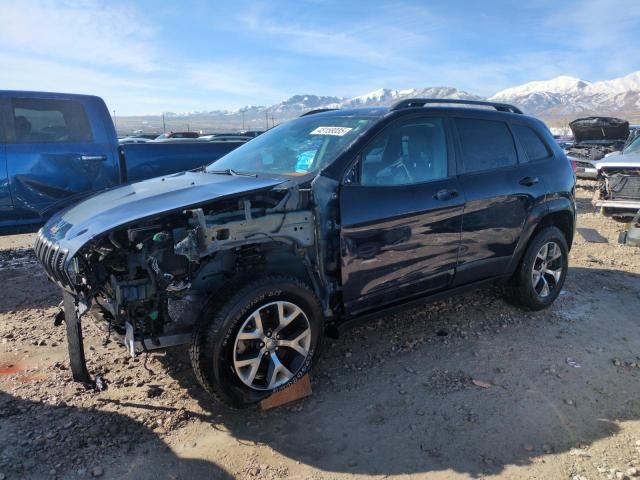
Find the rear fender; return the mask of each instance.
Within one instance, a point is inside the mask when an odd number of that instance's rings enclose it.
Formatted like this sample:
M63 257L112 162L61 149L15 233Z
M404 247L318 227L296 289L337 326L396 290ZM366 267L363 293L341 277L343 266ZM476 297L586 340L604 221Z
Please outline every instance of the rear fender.
M534 208L531 212L517 246L508 267L507 272L512 274L516 270L532 238L543 228L550 226L555 226L562 230L566 237L568 248L570 249L573 241L575 226L575 208L571 200L567 197L559 196Z

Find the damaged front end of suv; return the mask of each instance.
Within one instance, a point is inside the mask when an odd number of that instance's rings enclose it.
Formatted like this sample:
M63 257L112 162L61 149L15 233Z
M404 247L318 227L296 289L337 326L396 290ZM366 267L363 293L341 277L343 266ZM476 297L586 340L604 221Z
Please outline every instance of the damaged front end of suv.
M231 406L250 405L305 374L319 349L323 329L340 315L339 288L339 245L337 231L337 181L316 173L343 152L373 120L341 116L332 120L333 127L323 127L322 120L306 117L281 126L239 148L201 171L187 172L123 186L96 195L53 216L39 232L34 248L50 279L62 288L71 370L75 381L91 382L84 355L81 321L87 315L105 324L105 334L119 337L131 355L179 345L190 345L195 373L202 386ZM221 309L236 297L256 310L242 313L243 320L220 326L216 318ZM208 369L220 355L234 376L228 381L213 378ZM229 346L225 332L230 331L236 340ZM246 300L252 295L259 295L253 304ZM246 355L261 359L251 364ZM254 291L242 293L250 283Z
M81 316L88 310L108 323L109 331L122 339L132 355L145 351L189 343L197 315L192 315L194 306L203 303L205 294L217 290L231 278L271 270L275 271L282 265L299 270L302 276L316 264L314 226L309 191L292 182L263 181L232 176L225 182L203 180L204 173L186 173L120 188L96 197L56 216L39 233L35 246L36 254L53 280L74 298L76 315ZM109 225L109 217L125 215L135 216L138 195L146 210L166 198L156 194L151 202L143 190L159 189L166 192L188 187L192 194L205 187L213 187L217 184L237 184L238 195L226 192L214 200L173 210L116 226ZM115 205L92 218L90 224L73 224L74 217L85 216L97 206L97 202L102 205ZM88 380L82 367L73 372L77 380ZM220 176L208 175L217 180Z

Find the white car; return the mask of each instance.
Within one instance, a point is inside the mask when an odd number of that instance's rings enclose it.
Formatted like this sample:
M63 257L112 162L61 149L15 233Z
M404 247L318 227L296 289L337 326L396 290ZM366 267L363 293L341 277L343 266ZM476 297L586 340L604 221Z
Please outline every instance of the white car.
M640 136L626 147L622 153L612 154L599 161L593 162L597 173L598 185L593 202L594 206L601 208L603 214L620 221L630 221L640 209Z

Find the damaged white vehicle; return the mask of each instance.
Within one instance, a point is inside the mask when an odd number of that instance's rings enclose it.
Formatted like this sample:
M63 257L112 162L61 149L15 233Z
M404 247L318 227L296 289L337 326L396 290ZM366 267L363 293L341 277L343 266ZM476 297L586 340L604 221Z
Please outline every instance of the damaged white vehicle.
M598 183L593 201L594 206L600 208L603 215L607 216L619 221L627 222L631 220L640 209L640 136L626 147L623 153L611 155L599 161L594 163L597 173Z

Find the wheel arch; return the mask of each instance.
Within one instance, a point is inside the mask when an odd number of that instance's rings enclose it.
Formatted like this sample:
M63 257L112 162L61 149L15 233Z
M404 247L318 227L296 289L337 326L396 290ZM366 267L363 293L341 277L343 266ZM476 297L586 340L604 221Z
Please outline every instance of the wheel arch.
M567 210L562 210L550 212L544 216L533 231L529 241L541 230L549 226L557 227L564 235L567 242L568 249L570 250L572 245L574 236L575 220L571 212Z
M322 299L320 283L313 267L314 262L312 249L302 247L292 242L275 240L268 242L248 242L237 248L217 252L208 259L199 272L193 286L198 290L210 294L230 283L240 286L253 280L258 276L287 275L295 278L309 285L318 297Z
M570 250L573 242L575 231L575 210L569 203L569 199L558 199L550 204L546 204L544 210L538 210L537 214L530 216L528 224L523 233L523 237L516 250L513 256L507 273L513 273L519 265L533 238L542 230L547 227L552 226L556 227L563 233L567 243L568 250Z

